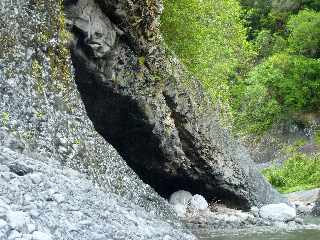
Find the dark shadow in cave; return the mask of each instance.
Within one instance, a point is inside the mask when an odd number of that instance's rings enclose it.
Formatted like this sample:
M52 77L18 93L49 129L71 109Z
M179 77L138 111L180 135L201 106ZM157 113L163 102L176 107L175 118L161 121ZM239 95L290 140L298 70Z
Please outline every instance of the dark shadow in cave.
M121 156L143 181L149 185L164 198L168 198L174 192L180 190L187 190L194 194L200 194L206 197L207 201L214 201L219 200L229 206L246 208L246 201L240 199L232 193L222 188L211 189L204 181L195 179L185 173L183 169L178 169L176 173L172 173L164 171L166 162L167 161L160 149L159 150L160 141L152 131L154 126L149 124L144 113L136 101L122 95L116 93L112 86L102 85L96 79L97 76L92 72L88 71L86 64L73 53L72 58L75 69L76 83L82 99L85 105L87 113L94 125L96 131L102 135L106 141L110 143L117 150Z

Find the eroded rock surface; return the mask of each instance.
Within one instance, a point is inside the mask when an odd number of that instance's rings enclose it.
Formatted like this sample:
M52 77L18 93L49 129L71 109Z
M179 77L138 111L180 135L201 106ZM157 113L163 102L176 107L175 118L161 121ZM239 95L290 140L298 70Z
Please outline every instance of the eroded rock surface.
M286 195L291 204L295 205L297 212L297 214L302 215L310 215L314 210L316 206L317 201L320 195L320 189L314 189L310 190L295 192L287 194Z
M282 201L280 196L257 171L245 149L226 132L222 129L210 103L198 81L190 76L164 46L158 29L162 7L161 1L107 1L79 0L77 1L67 1L66 8L70 29L74 36L72 51L77 83L88 113L96 129L106 140L112 144L127 163L142 179L164 197L169 197L171 193L182 189L205 196L207 200L218 199L230 205L246 208L250 206Z
M59 2L55 0L41 1L9 0L0 0L0 144L18 152L33 156L41 155L58 160L64 165L71 167L85 173L107 191L118 194L144 208L149 211L155 211L160 215L174 217L166 201L162 198L149 186L143 183L135 173L127 165L112 146L105 141L95 130L87 114L73 79L73 71L69 51L66 45L69 40L68 34L63 25L65 21ZM30 173L28 166L9 166L12 172L22 176ZM111 41L114 35L110 35Z
M315 201L315 205L312 210L312 214L315 216L320 216L320 192L318 195L318 198L316 202Z

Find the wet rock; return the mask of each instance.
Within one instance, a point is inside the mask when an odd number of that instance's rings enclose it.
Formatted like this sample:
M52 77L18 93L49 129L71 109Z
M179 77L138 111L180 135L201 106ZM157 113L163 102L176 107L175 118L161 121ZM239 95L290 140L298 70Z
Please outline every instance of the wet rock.
M299 201L295 201L294 204L295 207L298 215L309 215L312 211L314 204L315 203L306 204L303 202Z
M320 195L320 189L314 189L310 190L302 191L290 193L285 195L292 204L295 205L297 212L298 215L307 215L311 214L316 204L317 200Z
M305 221L301 218L296 218L294 221L299 224L302 225L304 222Z
M33 172L33 170L24 164L20 163L14 163L9 166L8 166L10 170L10 172L11 172L19 176L23 176Z
M282 203L278 204L271 204L263 206L259 211L259 215L264 219L275 221L283 222L287 222L295 219L296 217L296 210L286 204Z
M319 193L317 201L316 200L315 205L312 210L312 215L316 216L320 216L320 193Z
M320 204L316 204L316 205L312 210L312 215L316 216L320 216Z

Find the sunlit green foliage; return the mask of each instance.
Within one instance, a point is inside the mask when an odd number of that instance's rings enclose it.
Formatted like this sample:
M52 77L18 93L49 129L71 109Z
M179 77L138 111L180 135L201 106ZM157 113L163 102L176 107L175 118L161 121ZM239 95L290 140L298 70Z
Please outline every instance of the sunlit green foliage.
M204 1L194 0L165 0L165 10L162 19L162 30L167 44L179 57L192 73L200 79L215 103L221 103L219 107L226 107L229 105L230 91L230 79L235 78L242 74L243 69L247 68L250 59L249 57L252 53L249 44L246 40L246 31L240 18L241 8L236 0L208 0Z
M246 128L247 132L256 133L260 133L271 127L273 123L293 113L305 111L320 111L320 61L315 59L281 53L282 54L275 54L266 61L258 66L250 73L248 78L244 81L242 89L237 97L241 103L239 107L238 116L236 119L237 126L242 129Z
M288 119L293 114L305 112L316 112L320 110L320 61L319 57L320 51L320 13L313 10L298 10L308 3L305 1L288 1L283 5L280 4L281 1L273 1L270 12L269 17L276 11L280 12L287 11L287 24L275 31L272 27L257 31L253 40L254 46L257 53L256 65L245 79L241 79L232 87L233 97L233 105L236 129L243 134L261 134L272 127L275 123Z
M289 46L294 53L300 54L304 55L308 57L319 58L320 56L320 12L317 12L308 10L304 10L299 12L299 14L292 16L288 23L288 27L290 34L288 40Z
M312 9L316 11L320 10L320 0L239 0L244 10L243 19L247 20L246 21L246 25L250 30L248 36L248 38L252 40L258 35L261 30L269 30L273 33L279 34L286 35L286 24L291 15L297 14L300 10L307 9Z
M263 174L265 175L269 182L281 192L285 193L297 191L310 189L320 187L320 155L309 156L302 154L297 154L284 162L283 166L279 167L274 166L267 169L263 170Z
M206 1L194 0L164 0L165 10L162 19L162 31L169 48L173 50L192 73L200 79L216 105L224 113L229 112L238 133L249 134L262 134L278 122L289 118L293 114L316 111L320 111L320 13L318 12L320 5L318 0L210 0Z

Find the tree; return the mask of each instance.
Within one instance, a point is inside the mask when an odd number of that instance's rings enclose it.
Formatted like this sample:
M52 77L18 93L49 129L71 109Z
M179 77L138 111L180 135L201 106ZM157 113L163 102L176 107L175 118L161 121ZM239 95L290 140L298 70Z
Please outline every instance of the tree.
M274 55L258 66L251 72L245 81L241 90L240 103L238 106L238 116L237 123L238 127L242 126L246 126L248 132L253 133L261 133L268 129L276 122L284 117L290 116L292 113L318 111L320 110L320 60L308 58L303 56L290 55L286 53L273 54Z
M208 0L204 1L194 0L165 0L165 10L162 19L162 31L168 45L180 58L193 74L200 79L215 103L221 103L220 106L227 107L230 95L229 86L230 77L241 73L241 69L247 66L250 59L249 57L252 52L249 44L246 40L246 30L243 26L241 18L241 8L236 0Z
M300 13L291 17L288 23L288 27L290 34L288 39L289 47L294 53L303 55L309 57L316 58L320 58L320 12L316 12L312 10L305 10L298 12Z

